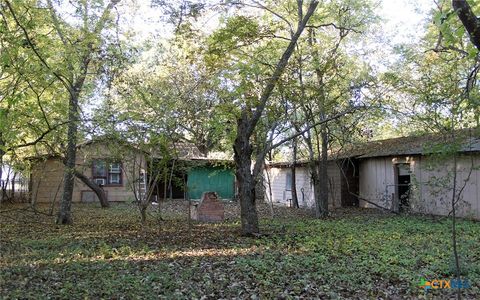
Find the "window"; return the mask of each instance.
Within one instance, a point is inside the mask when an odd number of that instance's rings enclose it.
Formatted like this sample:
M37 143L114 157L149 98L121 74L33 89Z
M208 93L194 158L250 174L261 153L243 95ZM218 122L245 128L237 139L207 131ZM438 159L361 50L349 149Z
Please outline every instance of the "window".
M122 168L121 163L117 162L109 162L105 160L94 160L93 163L92 173L94 182L100 185L106 185L104 186L113 185L122 185L122 174L121 170Z
M292 188L292 175L291 171L290 171L286 173L286 188L284 188L288 191L290 191Z
M96 178L105 178L107 177L106 168L106 162L101 160L95 160L93 166L93 176Z
M118 185L121 184L121 168L120 163L112 163L109 165L108 182L110 184Z
M97 185L103 186L106 185L106 180L103 178L95 178L94 181Z

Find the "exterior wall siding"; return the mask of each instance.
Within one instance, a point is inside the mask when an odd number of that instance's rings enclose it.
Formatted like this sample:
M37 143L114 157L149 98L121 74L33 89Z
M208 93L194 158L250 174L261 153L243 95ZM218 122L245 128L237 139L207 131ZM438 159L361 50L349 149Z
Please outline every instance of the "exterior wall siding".
M361 160L359 166L360 170L359 187L360 197L387 208L392 208L392 194L395 194L395 173L394 168L396 163L406 163L410 164L411 180L410 209L415 212L439 215L448 215L451 210L453 175L453 158L442 159L437 157L422 156L404 157L392 157L366 158ZM480 219L480 157L477 153L472 156L460 155L457 160L457 192L462 189L462 194L457 206L457 216L475 219ZM360 207L376 207L364 201L360 200Z
M291 193L290 188L287 188L287 177L291 172L291 168L287 167L269 167L267 171L264 172L265 186L265 201L270 201L270 197L269 180L271 185L272 199L273 203L277 203L286 205L290 205ZM315 208L314 192L309 169L305 166L298 166L296 170L296 175L297 195L300 207ZM329 207L341 207L341 173L335 162L331 161L328 166L329 182Z
M376 203L384 207L391 207L391 195L395 193L394 178L394 169L390 158L372 158L374 159L362 160L359 164L359 190L360 198ZM359 199L359 206L370 208L375 206L363 200Z
M118 146L112 145L112 147L102 143L94 143L81 148L77 151L76 168L86 176L92 179L92 168L91 162L95 159L114 159L122 162L122 182L121 186L104 186L103 188L106 192L109 201L114 202L134 201L135 197L132 185L138 178L140 171L145 170L146 166L145 156L136 151L131 150L126 152L114 152L119 150ZM64 168L63 164L59 158L50 158L44 161L38 161L32 168L31 182L32 190L31 196L32 202L43 203L60 202L63 189L63 176ZM92 191L86 185L77 178L75 178L75 182L72 199L73 202L81 202L83 193Z
M416 211L439 215L448 215L451 210L451 202L453 194L453 159L448 159L444 160L431 157L422 157L417 160L417 166L414 170L414 207L411 208ZM457 159L457 191L462 190L456 209L459 216L469 218L480 219L480 196L478 187L480 184L480 173L479 169L480 163L479 155L472 156L459 156Z
M58 159L49 159L45 161L38 162L32 167L31 178L31 199L33 203L42 203L56 201L58 203L63 191L63 180L64 164Z
M329 206L334 207L341 207L341 198L342 194L341 181L343 175L342 174L338 166L335 161L329 161L328 165L329 187Z
M282 168L273 167L266 170L264 175L265 181L265 185L266 201L270 201L270 189L271 186L272 200L273 203L279 203L287 205L291 203L287 200L292 198L290 189L287 189L287 174L291 173L290 168ZM297 167L296 176L297 195L300 207L314 207L314 202L313 187L310 181L310 176L308 170L304 167ZM269 180L270 182L270 187L269 186Z

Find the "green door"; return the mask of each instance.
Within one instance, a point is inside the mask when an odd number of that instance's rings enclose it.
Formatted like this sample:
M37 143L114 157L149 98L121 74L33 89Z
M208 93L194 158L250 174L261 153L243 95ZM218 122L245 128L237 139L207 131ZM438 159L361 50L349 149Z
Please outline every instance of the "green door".
M200 199L204 192L216 192L221 199L233 199L234 195L234 174L232 170L221 167L197 167L192 169L188 172L187 183L188 192L190 199Z

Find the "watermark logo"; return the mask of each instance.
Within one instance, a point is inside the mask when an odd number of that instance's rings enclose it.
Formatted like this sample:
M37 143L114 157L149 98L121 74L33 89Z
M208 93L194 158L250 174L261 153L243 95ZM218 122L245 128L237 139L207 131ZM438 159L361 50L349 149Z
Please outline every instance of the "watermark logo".
M419 287L424 289L426 293L427 292L432 289L466 289L471 287L470 282L466 279L435 279L428 281L424 278L421 278L419 285Z

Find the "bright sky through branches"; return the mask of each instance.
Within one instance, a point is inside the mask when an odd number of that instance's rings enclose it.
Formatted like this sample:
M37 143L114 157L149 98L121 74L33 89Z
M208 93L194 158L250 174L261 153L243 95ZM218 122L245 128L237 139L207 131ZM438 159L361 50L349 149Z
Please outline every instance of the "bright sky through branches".
M385 25L384 29L388 32L391 37L395 38L395 42L405 42L414 38L418 38L424 31L424 25L427 20L429 11L434 8L434 4L433 0L383 0L381 9L378 12L380 16L384 19Z
M404 42L413 37L418 37L423 31L423 26L430 10L435 6L433 0L381 0L377 12L383 20L384 27L393 43ZM158 8L151 8L151 0L134 0L133 2L137 9L135 9L136 15L132 20L126 20L130 26L133 26L135 31L138 33L137 38L141 37L148 38L150 34L166 34L168 30L163 23L159 21L161 12ZM202 24L204 28L210 26L210 27L215 23L213 19L208 19L206 24ZM126 4L131 7L131 4Z

